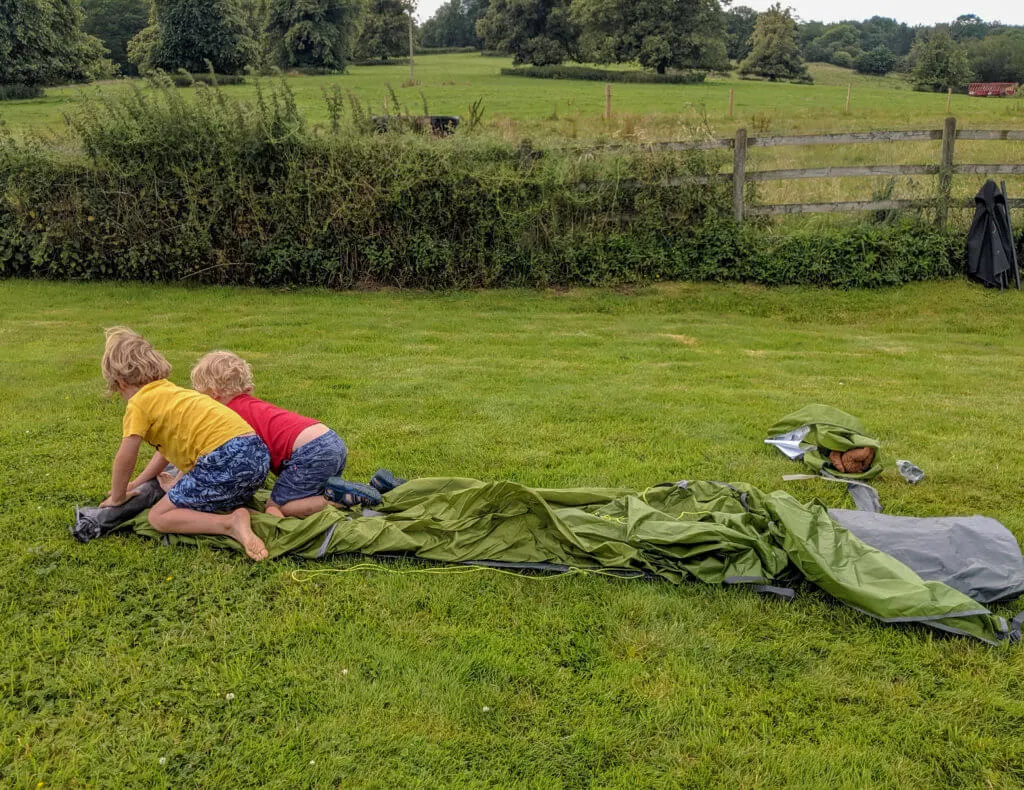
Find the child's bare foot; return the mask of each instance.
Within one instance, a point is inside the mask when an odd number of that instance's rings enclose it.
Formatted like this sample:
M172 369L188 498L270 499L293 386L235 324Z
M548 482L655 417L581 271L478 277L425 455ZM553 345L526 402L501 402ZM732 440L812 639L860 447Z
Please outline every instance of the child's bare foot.
M251 559L257 562L268 558L268 552L264 543L251 529L249 512L243 507L231 513L232 524L228 534L241 544Z
M285 518L284 514L280 507L272 503L268 503L265 510L267 514L277 518Z

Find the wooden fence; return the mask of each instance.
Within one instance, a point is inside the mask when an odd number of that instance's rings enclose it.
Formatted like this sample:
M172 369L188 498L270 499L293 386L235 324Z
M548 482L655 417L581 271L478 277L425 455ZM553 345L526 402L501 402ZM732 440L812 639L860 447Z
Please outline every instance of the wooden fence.
M781 136L748 137L745 129L738 129L733 138L697 141L653 143L652 150L669 151L733 149L733 172L707 176L689 176L664 180L664 185L674 186L715 181L731 181L733 186L733 209L735 218L741 222L745 216L892 210L914 208L935 208L938 225L945 226L950 207L973 207L974 200L954 201L952 197L952 176L959 174L986 176L1009 175L1024 175L1024 164L954 164L954 153L956 140L1005 141L1024 141L1024 130L957 130L956 118L948 117L942 130L888 131ZM745 183L783 180L906 175L934 175L939 177L938 197L933 199L896 199L841 202L746 205L744 195ZM918 165L868 165L750 171L746 169L747 153L750 148L765 147L940 141L942 145L940 161L936 164ZM1011 208L1024 208L1024 198L1009 199ZM625 146L605 146L605 150L620 149Z

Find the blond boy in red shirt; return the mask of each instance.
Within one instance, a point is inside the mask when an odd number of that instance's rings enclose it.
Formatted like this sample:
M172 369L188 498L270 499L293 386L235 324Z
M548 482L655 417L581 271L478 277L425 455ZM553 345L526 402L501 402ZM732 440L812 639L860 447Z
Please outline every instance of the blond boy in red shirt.
M194 389L213 398L241 416L270 449L271 470L278 476L265 511L270 515L302 518L319 512L331 502L324 497L327 480L342 473L347 460L347 446L335 431L318 421L281 408L252 396L254 386L251 367L242 358L228 351L215 351L204 355L190 372Z

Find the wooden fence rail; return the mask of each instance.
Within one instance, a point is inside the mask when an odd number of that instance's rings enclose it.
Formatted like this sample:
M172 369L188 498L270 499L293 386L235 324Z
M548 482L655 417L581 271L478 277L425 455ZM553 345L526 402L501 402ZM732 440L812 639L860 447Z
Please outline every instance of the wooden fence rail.
M974 206L974 200L957 201L952 198L952 176L957 175L1024 175L1024 163L972 164L954 164L955 144L957 140L986 141L1024 141L1024 130L958 130L955 118L949 117L941 130L882 131L826 134L748 137L745 129L738 129L733 138L652 143L646 149L662 152L729 149L733 151L732 171L728 173L676 177L659 181L660 186L679 186L727 181L733 184L733 214L741 222L745 216L935 208L938 225L945 226L950 208L968 208ZM897 199L817 203L746 205L744 189L746 183L786 180L907 175L939 176L939 196L934 199ZM750 148L763 147L859 144L942 141L940 163L924 165L892 165L830 166L813 168L748 171L746 167L747 152ZM607 145L599 148L605 152L626 149L626 145ZM1007 201L1011 208L1024 208L1024 198ZM622 182L625 186L637 182Z

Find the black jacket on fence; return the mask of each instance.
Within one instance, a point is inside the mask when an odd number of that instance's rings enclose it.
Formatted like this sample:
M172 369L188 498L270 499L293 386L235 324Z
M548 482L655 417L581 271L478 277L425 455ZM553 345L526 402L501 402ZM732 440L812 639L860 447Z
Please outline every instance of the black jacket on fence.
M975 198L976 212L967 237L967 276L989 287L1005 288L1011 285L1011 279L1015 274L1014 242L1011 234L1006 199L994 181L988 180Z

